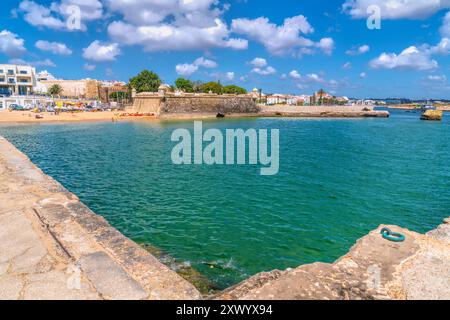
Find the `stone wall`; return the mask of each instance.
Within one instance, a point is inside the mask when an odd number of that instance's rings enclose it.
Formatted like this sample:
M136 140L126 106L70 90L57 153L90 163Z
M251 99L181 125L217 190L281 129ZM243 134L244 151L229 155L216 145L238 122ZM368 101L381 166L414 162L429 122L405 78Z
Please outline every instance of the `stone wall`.
M253 98L249 96L223 95L202 95L200 96L165 96L165 102L161 110L161 113L177 114L190 113L188 114L197 113L219 113L228 114L251 113L256 113L259 111Z
M85 79L83 80L55 80L41 81L42 84L46 86L47 90L53 85L57 84L61 86L62 90L63 90L61 95L65 97L74 98L98 99L99 95L99 85L98 81L89 79Z
M135 112L144 114L148 113L159 114L163 101L163 96L157 95L159 94L141 93L143 94L138 94L134 99L132 108L132 112Z
M134 98L133 111L141 113L153 113L159 115L182 114L215 114L219 113L228 114L258 113L259 109L256 104L254 99L250 96L246 95L236 96L238 95L219 95L209 94L194 95L185 94L181 95L167 94L159 94L141 93Z

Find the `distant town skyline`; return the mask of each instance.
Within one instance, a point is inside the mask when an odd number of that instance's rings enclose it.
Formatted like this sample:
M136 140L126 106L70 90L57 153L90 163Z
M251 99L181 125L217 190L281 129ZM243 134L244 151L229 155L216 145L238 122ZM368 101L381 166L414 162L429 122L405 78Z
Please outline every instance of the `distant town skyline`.
M6 1L0 14L2 23L0 27L0 63L26 64L34 66L38 71L47 70L57 78L72 79L87 78L126 81L144 69L152 70L159 74L164 82L172 84L178 77L206 81L220 81L225 84L236 84L250 91L255 87L271 93L310 94L322 88L333 95L360 98L383 98L392 97L418 99L450 99L450 3L446 0L395 0L283 1L282 5L273 1L239 0L224 1L208 0L113 0L34 0ZM378 22L380 30L369 25ZM377 20L377 7L382 20Z

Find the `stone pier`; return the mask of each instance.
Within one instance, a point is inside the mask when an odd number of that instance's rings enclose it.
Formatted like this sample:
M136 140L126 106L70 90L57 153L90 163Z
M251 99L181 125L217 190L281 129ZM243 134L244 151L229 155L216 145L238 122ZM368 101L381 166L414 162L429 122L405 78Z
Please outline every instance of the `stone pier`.
M24 155L5 139L0 136L0 299L131 299L135 300L146 299L154 300L173 299L200 299L200 294L196 288L160 262L154 257L109 225L107 221L94 213L57 182L45 174Z

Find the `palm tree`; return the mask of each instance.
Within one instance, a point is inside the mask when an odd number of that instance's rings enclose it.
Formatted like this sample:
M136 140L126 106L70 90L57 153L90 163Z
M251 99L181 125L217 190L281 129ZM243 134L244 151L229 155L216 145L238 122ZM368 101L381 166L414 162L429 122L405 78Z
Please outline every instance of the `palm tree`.
M322 105L323 103L323 96L324 96L326 92L322 89L321 88L318 92L319 98L319 104Z

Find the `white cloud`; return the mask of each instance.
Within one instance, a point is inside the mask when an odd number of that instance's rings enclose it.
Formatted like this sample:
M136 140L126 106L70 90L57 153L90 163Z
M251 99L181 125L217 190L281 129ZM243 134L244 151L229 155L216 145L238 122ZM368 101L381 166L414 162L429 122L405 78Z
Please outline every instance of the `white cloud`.
M319 73L311 73L303 76L301 75L298 77L291 77L297 88L303 90L308 89L313 90L317 90L321 88L327 89L331 93L336 90L342 88L347 88L351 85L348 82L348 78L344 78L340 80L331 79L329 80L325 79L323 72Z
M309 73L306 77L306 79L313 82L317 82L320 83L320 82L324 82L324 79L318 75L314 73L310 74Z
M96 65L94 65L86 63L83 67L86 71L94 71L96 69Z
M447 79L445 75L429 75L427 78L428 80L432 81L436 81L443 82L447 80L445 79Z
M221 16L226 7L220 9L218 1L214 0L105 0L107 7L112 11L123 15L125 21L137 25L154 25L162 23L168 17L172 17L177 25L195 25L201 27L213 24L215 19Z
M53 16L50 9L42 5L36 3L32 1L25 0L20 3L19 7L19 11L24 13L24 17L25 21L34 26L42 26L54 29L62 29L66 26L64 22L59 18Z
M250 64L251 64L255 67L259 67L260 68L267 66L267 60L263 58L257 57L251 61Z
M370 47L367 45L362 45L355 49L353 49L346 51L346 54L349 55L353 56L360 55L364 54L370 51Z
M446 15L444 19L444 21L442 27L440 28L440 32L443 38L444 37L450 38L450 10Z
M245 35L262 44L271 54L279 55L294 54L292 55L310 54L314 52L314 48L323 49L328 55L334 46L333 40L329 38L325 38L316 43L300 35L301 34L305 35L313 33L314 29L303 15L285 19L283 25L278 26L265 17L261 17L253 20L244 18L232 20L232 31L239 34Z
M367 8L372 5L380 6L382 19L400 19L404 18L409 19L418 19L425 18L443 9L450 7L450 0L347 0L343 5L343 10L354 18L364 18L368 17Z
M169 24L142 26L136 26L119 21L114 22L108 26L108 31L111 37L117 42L128 45L142 45L146 51L151 52L169 50L181 51L188 50L203 50L211 48L229 48L239 50L247 49L248 43L246 40L229 38L230 31L226 25L220 19L216 19L215 25L201 28L187 25L183 26L177 26Z
M28 62L22 59L12 59L8 61L10 64L25 65L36 67L56 67L56 64L52 61L49 59L34 61Z
M315 46L321 49L325 54L330 55L331 55L335 45L334 44L334 40L331 38L323 38L318 43L317 42Z
M54 62L49 59L39 61L31 62L32 65L36 67L56 67L56 64Z
M296 70L292 70L289 74L290 77L294 79L299 79L301 78L301 74Z
M342 67L342 69L347 70L351 69L352 67L352 66L351 62L346 62Z
M81 30L86 30L86 25L84 23L102 18L103 14L103 6L101 1L97 0L62 0L53 2L48 7L29 0L24 0L19 5L18 12L23 13L25 21L34 26L60 30L69 30L67 20L74 13L70 10L72 6L76 6L80 9L81 19Z
M272 75L276 73L277 72L276 69L270 66L263 68L256 67L252 69L252 73L255 73L264 76Z
M194 65L201 67L208 68L215 68L219 65L216 62L208 59L203 58L205 57L200 57L194 61Z
M180 75L188 77L195 73L198 69L199 67L193 64L179 64L177 65L176 66L176 72Z
M266 59L260 57L257 57L248 63L253 66L253 68L250 72L265 76L271 75L277 73L276 69L268 65L268 63Z
M362 72L362 74L361 72L359 76L361 76L359 77L363 79L367 77L367 74L365 72Z
M450 38L442 38L440 42L437 45L433 46L426 44L421 45L420 47L412 46L404 50L400 54L390 53L383 53L378 58L374 59L370 62L370 67L377 69L410 69L422 71L436 69L438 66L438 62L432 58L435 55L450 55Z
M429 50L420 49L414 46L412 46L402 51L400 54L390 53L385 53L381 54L378 58L374 59L370 62L370 66L375 69L401 69L426 70L430 70L434 69L438 67L437 61L432 59L431 55Z
M42 40L40 40L35 43L36 48L41 49L39 50L46 51L54 53L52 54L63 55L71 55L73 51L69 49L65 44L56 42L50 42Z
M229 81L232 81L235 77L235 73L233 72L227 72L225 76L227 77L225 78Z
M24 39L19 38L18 35L11 32L7 30L4 30L0 32L0 52L5 54L11 57L16 57L21 55L26 52L24 45L25 42Z
M95 39L88 47L83 49L83 58L94 61L98 62L113 61L115 60L117 55L121 54L121 53L118 43L105 44L99 43L101 42Z
M107 6L110 10L123 16L123 20L115 21L108 26L108 32L115 41L127 45L142 45L146 51L184 50L205 50L211 48L229 48L239 50L248 49L248 40L230 37L231 32L226 24L221 18L227 6L220 7L220 2L215 0L110 0L106 0Z
M429 49L428 50L428 46L424 46L425 49L422 49L427 51L431 54L447 55L450 54L450 39L448 38L444 38L435 46L429 47Z
M218 65L215 61L202 57L198 57L194 62L189 64L189 63L180 64L176 65L176 71L179 75L186 76L190 76L197 71L200 67L212 69L212 68L216 68Z

